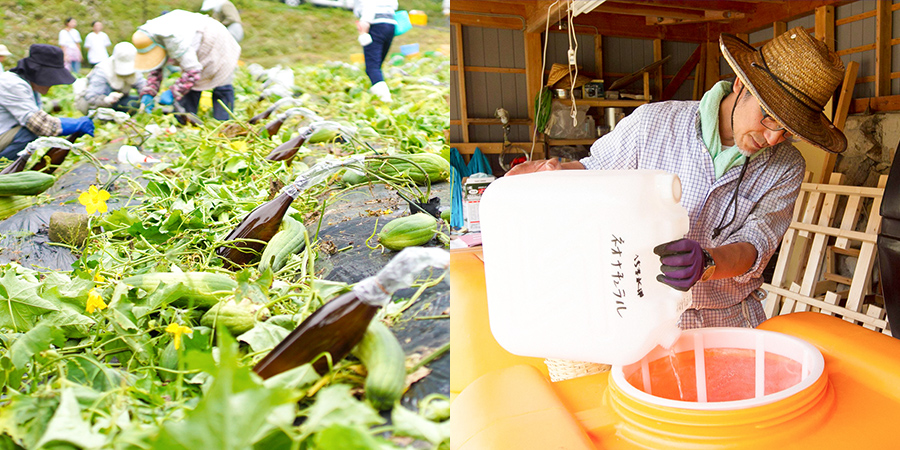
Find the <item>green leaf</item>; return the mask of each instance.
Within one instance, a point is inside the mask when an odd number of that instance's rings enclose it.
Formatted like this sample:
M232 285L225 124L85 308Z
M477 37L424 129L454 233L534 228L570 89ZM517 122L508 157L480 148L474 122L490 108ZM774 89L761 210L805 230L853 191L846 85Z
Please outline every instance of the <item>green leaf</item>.
M314 444L313 448L317 450L377 450L385 447L366 431L357 427L352 427L339 424L334 424L315 435Z
M49 326L45 323L41 322L16 340L10 348L10 356L15 367L19 369L24 369L31 360L34 354L49 349L51 344L62 346L65 342L65 338L61 329Z
M408 436L426 440L434 445L438 445L445 441L449 442L450 436L450 422L448 421L437 423L431 421L407 409L400 405L396 405L392 410L391 417L394 428L394 434L400 436Z
M42 298L38 294L39 283L28 281L18 277L12 269L6 271L0 281L0 327L5 327L17 331L24 331L32 328L37 317L50 311L59 311L58 307L52 303Z
M383 423L384 419L369 405L354 398L350 392L351 386L346 384L335 384L322 389L316 396L316 401L307 413L307 419L303 426L304 435L310 435L336 424L367 427Z
M68 443L85 449L98 448L105 444L107 440L105 436L95 432L91 429L91 425L82 418L81 411L74 393L71 389L64 389L61 394L60 403L47 426L45 433L38 442L36 448L52 443Z
M253 352L259 352L265 350L274 348L279 343L290 333L287 330L279 326L263 322L257 322L252 329L242 334L238 340L249 344Z
M183 420L165 422L162 431L154 443L154 449L216 449L220 450L245 449L253 445L258 430L266 424L269 416L278 413L278 406L295 402L299 396L296 392L267 388L258 383L248 367L238 365L238 347L235 340L220 330L219 335L220 363L210 371L214 379L209 389L194 410L187 412ZM199 365L208 367L210 361L204 358ZM197 365L197 358L191 358L188 365Z

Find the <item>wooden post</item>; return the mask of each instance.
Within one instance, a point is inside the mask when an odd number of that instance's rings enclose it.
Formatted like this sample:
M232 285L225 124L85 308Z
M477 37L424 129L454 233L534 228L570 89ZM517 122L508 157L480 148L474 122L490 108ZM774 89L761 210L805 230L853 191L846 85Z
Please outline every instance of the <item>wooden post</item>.
M816 38L823 41L830 50L834 51L835 39L834 8L833 6L821 6L815 9L815 34Z
M463 142L469 142L468 116L465 84L465 76L464 51L462 33L462 24L456 24L455 29L455 34L457 54L457 65L459 108L460 119Z
M594 47L596 71L597 75L599 79L603 79L603 54L602 39L602 35L598 34L594 36Z
M859 63L852 61L847 65L844 79L839 94L837 110L833 119L834 125L839 129L843 130L848 115L853 92L856 82ZM832 153L826 153L823 163L822 179L828 179L833 171L836 160L836 155Z
M540 32L524 33L525 51L526 91L529 117L531 121L529 128L529 132L530 136L534 136L535 121L534 108L534 100L543 85L542 60L542 45ZM537 136L539 141L541 136Z
M776 21L777 22L773 22L773 39L783 34L787 31L787 26L786 22Z
M720 53L718 45L718 42L711 41L706 44L707 48L706 55L706 65L704 85L705 87L703 91L699 94L702 98L703 93L712 88L719 80L719 76L720 72L719 67L719 61Z
M876 29L875 46L876 60L875 67L875 96L878 97L890 95L891 79L891 55L892 21L892 2L889 0L877 0L876 13Z
M702 96L705 77L706 62L707 46L704 42L699 45L700 49L700 57L699 62L696 67L692 98L694 100L699 100Z
M656 72L654 76L655 81L656 91L655 99L658 101L662 99L663 93L663 67L661 66L654 72ZM654 57L654 61L658 61L663 58L662 53L662 48L661 39L654 39L653 42Z

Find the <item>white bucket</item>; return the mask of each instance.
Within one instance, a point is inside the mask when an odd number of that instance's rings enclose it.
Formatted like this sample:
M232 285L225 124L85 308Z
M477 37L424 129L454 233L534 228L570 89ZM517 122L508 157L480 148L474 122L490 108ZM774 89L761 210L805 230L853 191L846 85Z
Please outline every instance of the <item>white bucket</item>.
M685 331L670 349L657 347L638 362L624 366L613 366L611 373L612 381L627 395L658 406L698 410L734 410L760 406L786 398L805 390L821 377L824 369L824 357L814 346L798 338L771 331L741 328L706 328Z
M494 181L483 194L480 207L488 307L491 330L498 343L512 353L519 355L610 364L629 364L638 360L659 344L671 344L678 336L677 320L685 308L681 293L657 281L660 270L659 258L651 251L657 245L683 237L689 228L688 214L680 204L681 186L677 176L661 171L628 170L624 171L553 171L506 177Z

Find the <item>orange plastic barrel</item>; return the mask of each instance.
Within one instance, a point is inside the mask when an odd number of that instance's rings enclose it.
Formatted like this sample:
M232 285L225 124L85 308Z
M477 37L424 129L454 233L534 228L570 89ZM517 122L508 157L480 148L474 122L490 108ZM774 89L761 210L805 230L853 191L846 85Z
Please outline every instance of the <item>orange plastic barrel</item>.
M492 338L486 316L483 277L476 252L452 255L451 266L452 336L451 391L458 393L452 404L451 449L540 449L555 448L650 449L880 449L899 448L892 431L900 419L900 341L824 314L808 312L780 316L763 323L759 328L797 337L818 349L824 360L823 373L801 391L768 404L735 410L698 410L666 406L632 396L604 373L554 383L532 367L542 367L534 359L505 354Z

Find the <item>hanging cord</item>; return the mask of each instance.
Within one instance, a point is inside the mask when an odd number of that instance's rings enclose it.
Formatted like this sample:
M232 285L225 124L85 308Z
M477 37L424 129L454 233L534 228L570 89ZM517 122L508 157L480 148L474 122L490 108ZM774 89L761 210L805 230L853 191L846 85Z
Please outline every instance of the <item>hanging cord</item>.
M547 48L549 33L549 26L550 22L549 15L552 7L559 3L560 0L556 0L554 3L548 6L547 21L545 25L545 37L542 60L541 77L541 83L543 83L544 72L546 65ZM531 149L528 155L528 160L533 161L533 154L536 143L537 135L538 131L536 121L533 126L534 131L533 132ZM535 111L540 111L541 109L543 97L542 95L538 95L538 106ZM544 89L543 85L540 89Z
M574 19L572 8L567 8L567 14L568 30L567 35L569 43L569 48L567 54L567 63L569 66L570 93L569 97L571 101L570 117L573 119L573 128L577 127L577 107L574 95L574 87L578 74L578 69L577 64L572 64L568 59L570 51L573 55L577 55L578 43L575 34L573 18ZM572 66L574 66L574 76L572 73Z

